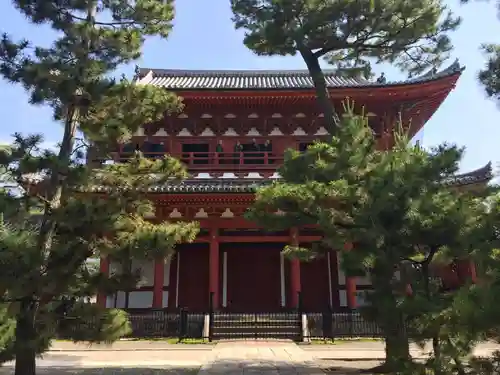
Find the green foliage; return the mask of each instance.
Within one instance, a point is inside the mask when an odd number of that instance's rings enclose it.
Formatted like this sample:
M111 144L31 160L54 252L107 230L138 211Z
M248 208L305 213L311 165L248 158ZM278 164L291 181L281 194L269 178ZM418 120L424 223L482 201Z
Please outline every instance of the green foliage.
M480 82L484 87L486 94L498 102L500 102L500 44L487 43L482 45L481 49L486 56L486 63L484 68L479 72L478 77ZM464 4L471 2L468 0L461 0L460 2ZM497 9L500 9L500 2L497 0Z
M176 224L148 220L155 213L147 192L168 179L182 179L186 174L178 161L167 158L151 161L138 154L129 163L107 166L98 171L81 163L88 142L102 158L120 142L127 141L139 126L159 120L167 113L181 109L181 100L159 88L140 86L123 78L118 81L112 77L118 65L128 64L139 58L145 38L149 36L167 37L172 27L173 0L131 0L115 1L93 0L69 1L12 0L13 5L34 25L47 25L58 33L50 46L35 46L28 40L15 41L5 32L0 41L0 73L8 81L23 86L29 95L31 103L51 106L53 117L63 127L63 135L57 154L40 149L41 135L26 136L15 134L13 145L0 148L0 169L3 179L15 185L15 192L10 188L2 192L0 203L5 210L4 220L0 224L0 298L8 307L8 316L16 321L15 340L7 338L9 330L1 340L8 343L9 352L16 357L16 374L28 375L35 373L35 355L44 351L59 328L74 333L76 339L104 341L113 340L128 332L125 314L115 311L100 311L98 306L81 306L74 301L103 291L109 294L137 285L139 275L125 268L123 274L108 279L86 263L88 259L108 255L118 262L130 263L130 258L149 259L158 256L170 256L177 243L193 240L199 228L196 223ZM100 323L96 332L77 331L78 319L97 319ZM70 321L73 317L73 331L59 323ZM107 194L92 194L97 187Z
M62 335L75 340L112 341L130 332L126 314L119 311L105 310L98 306L79 303L68 303L68 299L88 297L103 292L109 295L121 290L127 290L137 285L140 275L126 270L122 274L105 277L87 263L87 259L108 256L124 265L131 259L152 259L171 256L177 243L193 241L198 232L198 223L185 223L153 222L148 219L156 213L147 193L167 180L171 183L182 180L186 173L179 161L169 158L148 160L138 153L126 163L107 165L100 169L90 170L77 164L72 166L68 175L68 191L59 207L50 211L51 218L57 225L51 238L50 251L42 251L39 246L39 225L36 221L29 225L15 217L0 224L0 262L3 271L0 277L0 295L4 303L9 305L8 315L14 319L23 312L22 301L30 300L37 305L36 326L37 337L44 337L47 344L54 335ZM10 161L4 154L4 168L11 172L11 176L18 176L21 186L27 186L20 168L24 160L37 160L42 164L43 157L38 158L24 149L24 142L13 144ZM32 198L26 202L47 201L43 193L35 190L36 198ZM30 207L26 204L22 206L26 211L18 211L19 217L29 218ZM23 200L30 192L25 190L17 200ZM97 188L106 195L91 194ZM94 325L84 325L89 321L98 322ZM28 162L30 172L33 163Z
M15 331L15 319L9 316L6 305L2 304L0 307L0 364L7 361L12 359L12 354L10 350L10 346L12 345L12 337L14 337Z
M442 1L374 1L330 0L326 1L310 0L231 0L236 28L246 29L244 44L260 55L295 55L303 48L314 52L315 57L325 56L340 71L362 72L366 75L371 73L370 59L374 59L378 62L389 62L412 74L420 73L425 69L440 64L452 48L447 33L458 26L459 20L454 18Z
M318 142L308 148L306 152L289 151L279 172L283 179L257 192L255 203L249 213L249 218L269 228L281 229L308 224L317 225L324 235L321 245L314 248L313 253L328 248L337 250L342 259L342 266L348 275L370 274L374 292L366 296L372 304L363 309L366 316L377 321L386 335L389 360L407 357L408 341L403 327L408 326L407 334L417 341L435 339L441 354L446 352L449 359L464 352L463 348L457 349L459 332L458 324L452 325L452 313L464 298L462 294L444 293L434 281L436 267L460 259L471 259L491 264L491 250L497 247L496 225L498 217L488 210L487 199L480 195L474 196L448 186L456 172L463 151L455 146L442 145L430 151L409 145L406 135L396 133L396 146L390 151L377 150L375 139L364 116L356 115L348 108L337 134L329 143ZM287 247L289 254L298 253L300 259L306 259L307 249ZM344 251L344 243L354 243L354 251ZM463 347L470 348L476 337L464 341ZM412 296L407 296L406 289L409 282L413 290Z
M323 112L330 132L335 134L339 122L331 102L319 60L322 56L332 65L339 75L371 77L372 63L390 63L407 72L411 76L422 72L429 68L438 66L449 57L452 46L447 34L458 27L460 20L454 17L441 0L382 0L374 1L324 0L231 0L235 28L245 30L244 44L256 54L267 56L300 54L306 64L314 85L319 105Z
M482 48L487 57L487 61L484 69L479 72L479 80L484 87L486 92L489 97L491 97L497 101L500 101L500 45L490 44L486 44Z
M108 309L104 310L93 305L79 303L74 306L66 315L64 319L59 320L57 330L59 337L68 338L74 341L86 341L96 343L111 343L131 333L130 323L128 319L128 315L125 311L117 309Z

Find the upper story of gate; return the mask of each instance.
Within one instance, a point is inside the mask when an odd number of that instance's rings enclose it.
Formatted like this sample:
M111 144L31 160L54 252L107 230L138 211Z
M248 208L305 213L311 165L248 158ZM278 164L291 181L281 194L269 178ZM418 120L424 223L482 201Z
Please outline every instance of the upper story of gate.
M304 150L312 141L329 137L323 114L317 105L312 81L307 71L233 71L171 70L138 68L136 84L153 85L164 88L183 98L184 108L182 113L166 116L160 121L142 126L128 144L119 146L117 157L123 160L135 150L140 150L148 157L158 157L167 153L182 160L187 166L193 177L244 177L259 174L270 177L282 162L284 151L289 148ZM328 90L337 113L343 113L343 102L347 99L354 103L356 110L362 110L368 115L369 123L380 142L380 147L389 148L392 144L392 127L401 118L411 136L415 135L435 112L455 85L463 68L456 62L440 72L431 72L421 77L404 81L387 83L383 76L373 81L360 78L349 78L336 75L331 71L324 72Z

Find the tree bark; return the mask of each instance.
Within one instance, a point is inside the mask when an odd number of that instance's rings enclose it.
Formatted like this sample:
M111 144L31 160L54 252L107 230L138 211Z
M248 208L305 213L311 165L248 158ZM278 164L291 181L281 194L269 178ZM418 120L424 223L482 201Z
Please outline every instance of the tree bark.
M49 183L47 200L38 236L38 247L50 264L50 249L55 228L55 222L52 218L53 211L59 208L63 197L63 193L67 187L66 177L69 170L75 139L78 123L80 99L81 92L77 90L74 94L72 100L67 104L63 137L57 159L57 164L52 168ZM96 4L95 0L89 2L87 13L87 21L93 26L95 20ZM88 51L91 48L89 35L82 43L82 47ZM83 75L83 71L79 72Z
M38 338L35 325L36 321L36 306L32 301L26 302L27 301L21 303L20 312L17 318L16 324L14 352L15 354L15 375L36 375L36 361Z
M374 276L372 280L374 289L381 291L384 296L391 298L382 304L391 306L390 311L386 308L378 313L382 315L376 320L380 322L383 331L385 342L385 360L383 364L367 370L368 373L391 373L397 371L401 368L401 364L406 363L411 360L409 342L406 332L405 321L403 314L397 309L397 305L393 289L391 282L393 274L392 267L389 267L385 270L379 270L376 277Z
M426 260L422 264L422 275L424 279L424 288L425 296L428 301L431 301L430 278L430 274L429 265L433 258L436 251L432 251ZM440 342L439 333L439 328L437 331L433 332L432 337L432 343L434 358L438 366L440 366L442 359ZM444 374L439 367L434 369L436 375Z
M51 218L53 210L59 208L63 191L66 185L65 179L71 159L71 155L74 143L76 130L76 111L72 107L69 111L65 122L63 138L57 160L57 165L54 166L51 172L50 181L48 191L49 195L48 199L48 203L45 208L39 234L38 245L41 251L47 253L50 248L53 234L55 227L55 222Z
M39 276L48 271L44 269L51 263L51 247L56 224L52 213L59 208L65 191L67 187L67 176L69 169L78 125L80 93L77 89L65 108L66 112L63 136L56 163L52 168L47 191L47 200L38 234L37 245L45 261L45 265L39 269ZM17 317L15 351L15 375L36 375L36 358L39 341L38 333L36 329L36 318L39 302L33 302L33 297L39 297L43 302L48 296L53 297L54 291L50 291L44 296L40 290L43 286L44 281L42 276L40 285L34 285L32 293L28 293L30 300L21 303L20 312ZM96 1L90 1L87 16L88 22L93 22L95 17ZM82 42L88 51L91 39L87 38Z
M335 109L330 97L323 72L319 64L318 58L310 50L305 47L299 47L299 51L303 59L307 66L310 75L315 87L315 91L318 102L323 112L326 123L330 134L335 135L338 129L337 116Z

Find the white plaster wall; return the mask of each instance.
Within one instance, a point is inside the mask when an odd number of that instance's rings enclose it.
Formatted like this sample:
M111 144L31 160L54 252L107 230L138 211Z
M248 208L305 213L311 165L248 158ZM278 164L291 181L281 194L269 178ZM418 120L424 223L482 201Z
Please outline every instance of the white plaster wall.
M365 293L368 291L357 291L356 294L356 303L358 307L363 306L365 306L367 303L365 299ZM339 303L341 307L346 307L347 305L347 297L346 290L339 290Z
M139 284L139 286L154 286L154 261L150 260L132 260L132 269L135 273L138 269L140 271L141 277Z
M169 286L170 277L171 263L171 258L170 256L166 262L165 260L164 267L164 273L163 286ZM164 299L165 301L165 298Z
M153 298L153 292L151 291L134 291L129 293L129 304L128 308L152 308Z
M109 308L125 308L125 292L120 291L117 293L116 304L115 306L115 295L113 295L107 296L106 303L106 307Z
M132 260L132 264L131 267L133 272L140 270L141 278L139 282L139 286L154 286L154 261L148 260ZM111 261L110 264L110 274L120 274L122 271L122 267L120 263Z
M169 293L168 291L163 291L163 295L162 306L163 308L167 308L168 307Z
M153 300L153 291L134 291L129 293L129 303L128 308L151 308ZM106 308L125 308L125 292L121 291L117 293L116 306L115 303L115 295L108 296L106 300ZM167 298L167 304L168 302L168 296Z
M154 261L146 260L132 260L132 270L135 271L140 270L141 276L139 286L154 286ZM129 295L129 304L128 308L151 308L153 303L153 291L132 291ZM115 295L108 296L106 300L106 307L111 308L125 308L125 292L120 291L117 296L116 305L115 304ZM171 263L169 259L164 265L164 286L168 286L170 278L170 267ZM110 262L110 274L118 274L122 272L122 268L120 264L116 262ZM168 307L168 291L163 291L163 307Z

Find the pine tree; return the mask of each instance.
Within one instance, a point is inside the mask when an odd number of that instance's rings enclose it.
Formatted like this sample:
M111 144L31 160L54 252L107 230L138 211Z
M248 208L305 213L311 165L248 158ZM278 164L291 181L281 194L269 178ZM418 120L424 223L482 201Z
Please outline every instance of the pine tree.
M477 283L473 284L468 283L454 294L450 307L442 312L438 318L444 323L443 329L451 337L442 345L443 357L441 363L433 363L441 372L454 373L461 375L466 373L482 375L498 373L498 369L500 365L500 352L496 351L489 357L474 358L471 354L473 347L478 343L486 341L500 343L500 311L497 301L500 294L500 259L498 250L500 246L499 226L500 220L500 197L498 193L498 186L493 186L491 194L482 203L478 208L482 211L481 220L477 222L474 229L475 235L481 239L480 245L475 249L474 256L477 267L480 272ZM456 365L458 359L460 366ZM449 363L453 364L450 369Z
M57 154L43 151L33 154L40 142L40 136L23 137L18 134L10 151L1 153L2 164L22 190L24 204L31 209L34 199L41 208L41 214L34 229L28 230L20 219L2 233L2 269L9 270L0 274L0 291L16 324L15 341L12 347L16 360L16 375L35 374L35 354L44 348L45 336L49 339L59 320L74 309L83 308L74 298L102 288L109 290L133 283L135 274L104 282L101 276L92 274L86 266L87 258L107 253L121 260L134 256L140 259L157 255L169 255L175 242L191 240L196 232L196 225L153 224L144 218L152 209L141 192L152 184L161 183L166 176L182 178L183 172L178 163L170 159L152 162L137 156L130 164L112 166L96 174L81 163L81 145L77 142L80 133L104 156L118 142L126 141L141 125L159 120L165 113L180 110L180 100L162 89L137 85L124 79L117 81L111 77L118 66L129 63L140 57L144 39L148 36L167 37L172 27L173 1L139 0L110 1L92 0L62 2L54 0L14 0L13 4L31 23L49 25L59 35L49 47L32 45L28 40L14 41L5 33L0 42L0 72L6 80L23 86L30 95L30 103L37 105L49 105L53 110L53 118L62 126L63 135ZM123 322L114 330L123 314L113 312L91 311L94 316L103 316L102 331L114 337L126 331ZM108 187L110 192L106 200L92 195L74 194L76 187L88 186L89 181ZM27 182L27 175L43 173L44 180L35 187ZM101 334L95 339L105 339Z
M486 94L493 99L498 102L500 101L500 44L496 43L486 43L481 46L482 51L486 57L486 63L484 68L478 74L479 81L484 87ZM469 3L469 0L461 0L460 3ZM497 8L500 8L500 2L497 1Z
M371 76L371 62L392 64L412 75L420 73L429 68L438 66L447 58L452 47L447 34L459 25L459 19L453 17L441 0L362 1L340 0L231 0L234 21L236 28L245 30L244 44L258 55L267 56L279 55L283 56L300 54L306 64L315 87L319 105L324 113L332 134L336 129L335 110L331 104L323 73L318 60L323 57L342 75L358 75Z
M482 240L475 228L482 216L482 201L448 187L447 183L457 170L462 151L454 146L442 146L431 152L409 145L404 135L398 136L394 151L378 151L365 117L354 115L351 109L343 118L339 132L330 143L315 143L304 153L289 151L280 172L282 180L259 191L248 217L263 225L278 229L309 224L317 225L324 234L323 242L313 250L289 247L284 250L291 256L309 259L325 248L344 249L345 242L355 244L352 251L340 251L346 275L357 276L369 273L374 291L366 297L372 303L364 311L367 317L376 321L384 332L386 343L386 365L381 370L392 369L409 360L408 333L427 339L437 338L442 333L435 315L443 312L452 302L434 304L440 296L431 284L434 275L431 266L438 262L450 262L454 259L470 257L477 252ZM408 282L412 284L414 292L409 301L406 292ZM409 332L405 328L412 321L414 329ZM440 342L436 341L436 351L440 350Z
M486 44L482 46L482 49L485 54L487 58L486 64L484 69L480 71L478 76L481 84L483 85L488 96L496 100L496 101L500 101L500 45L496 44Z
M147 197L152 188L167 182L172 183L185 177L186 173L179 161L169 158L150 160L138 153L127 162L107 165L99 169L93 169L74 161L67 170L67 186L60 205L51 211L51 218L56 224L47 253L39 248L40 215L33 215L33 209L40 201L46 204L48 193L42 183L33 184L28 179L34 172L38 175L50 172L57 161L57 156L47 151L37 156L33 151L40 137L22 138L19 134L8 156L3 158L3 165L19 184L21 192L17 199L23 209L0 226L0 262L3 271L0 277L0 294L7 309L6 319L14 319L16 324L15 338L9 341L7 336L0 336L0 341L8 342L0 357L3 361L16 358L16 371L25 374L34 372L34 366L28 361L48 348L51 339L58 335L78 341L111 342L130 332L127 315L122 311L85 303L83 298L95 295L99 292L110 295L137 285L140 275L130 270L108 277L88 265L87 260L105 255L125 265L131 259L144 260L170 257L177 243L193 241L198 231L198 223L153 223L148 218L154 215L154 205ZM0 332L9 335L12 320L7 320ZM36 310L26 312L26 305ZM97 189L105 195L92 193Z

